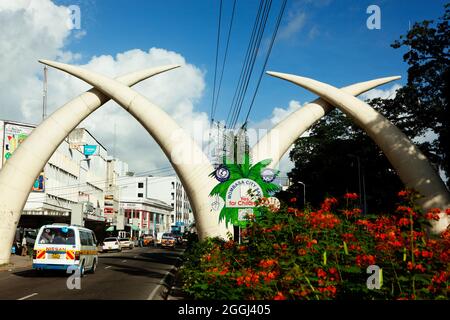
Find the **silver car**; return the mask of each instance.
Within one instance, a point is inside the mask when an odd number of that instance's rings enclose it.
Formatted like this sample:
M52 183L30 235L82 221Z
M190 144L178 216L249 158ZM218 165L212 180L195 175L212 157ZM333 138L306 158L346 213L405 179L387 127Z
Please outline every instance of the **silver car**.
M119 238L120 243L121 247L121 248L125 248L132 249L134 248L134 243L131 239L127 238Z

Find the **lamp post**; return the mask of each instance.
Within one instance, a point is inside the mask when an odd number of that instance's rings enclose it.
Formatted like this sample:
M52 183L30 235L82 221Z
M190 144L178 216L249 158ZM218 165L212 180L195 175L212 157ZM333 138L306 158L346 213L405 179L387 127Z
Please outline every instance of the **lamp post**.
M299 183L303 185L303 205L305 208L306 204L306 187L305 183L304 183L300 181L296 181Z
M360 200L360 207L362 210L363 214L366 214L367 210L366 199L365 177L364 174L365 173L361 174L361 166L360 157L356 155L350 154L348 155L351 157L356 158L357 162L358 170L358 184Z

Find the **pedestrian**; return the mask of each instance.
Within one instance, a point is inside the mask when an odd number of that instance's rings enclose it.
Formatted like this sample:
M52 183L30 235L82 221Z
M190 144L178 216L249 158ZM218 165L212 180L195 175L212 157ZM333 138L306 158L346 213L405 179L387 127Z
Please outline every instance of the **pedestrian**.
M139 246L141 247L145 246L143 245L144 239L144 234L141 234L139 238Z
M22 247L21 256L26 256L27 254L27 243L25 235L22 240Z

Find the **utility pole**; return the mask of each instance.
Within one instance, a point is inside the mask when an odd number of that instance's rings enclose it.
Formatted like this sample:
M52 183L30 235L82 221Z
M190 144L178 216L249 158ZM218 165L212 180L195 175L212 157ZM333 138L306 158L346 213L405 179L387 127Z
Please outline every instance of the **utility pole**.
M47 116L47 77L47 73L48 69L46 65L44 66L43 81L43 97L42 116L42 121L44 121Z

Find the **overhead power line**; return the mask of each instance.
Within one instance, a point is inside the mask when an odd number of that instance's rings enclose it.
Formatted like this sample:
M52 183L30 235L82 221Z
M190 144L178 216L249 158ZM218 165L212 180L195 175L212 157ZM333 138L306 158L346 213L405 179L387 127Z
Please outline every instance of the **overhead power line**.
M225 124L228 125L230 118L234 112L235 101L238 93L240 90L241 84L243 80L244 72L246 66L248 62L249 56L257 28L261 16L262 10L264 3L264 1L260 1L260 3L257 14L256 15L250 40L246 53L245 58L238 81L238 84L235 91L229 110L226 120Z
M256 33L254 35L253 43L251 43L251 48L248 61L244 71L244 75L243 80L241 84L240 91L237 97L233 115L231 119L230 127L235 128L237 121L239 117L249 84L254 68L255 63L257 58L261 42L265 29L271 8L272 0L269 0L264 3L264 8L261 16L259 22Z
M213 120L213 111L215 103L216 82L217 72L218 57L219 53L220 35L221 26L222 8L222 0L220 0L219 12L218 27L217 37L216 46L215 66L214 77L213 92L212 96L211 113L211 123Z
M225 50L221 73L218 86L216 100L215 98L215 103L213 109L211 119L212 117L212 121L214 121L216 110L220 95L221 85L225 68L226 64L227 57L228 51L231 35L232 28L235 14L236 0L234 0L232 10L230 24L229 26Z
M261 70L257 85L252 98L247 114L244 121L244 125L246 125L256 97L260 84L266 68L268 60L270 56L277 34L280 25L285 9L288 0L284 0L280 9L280 10L274 30L272 36L271 40L265 59L264 64Z

